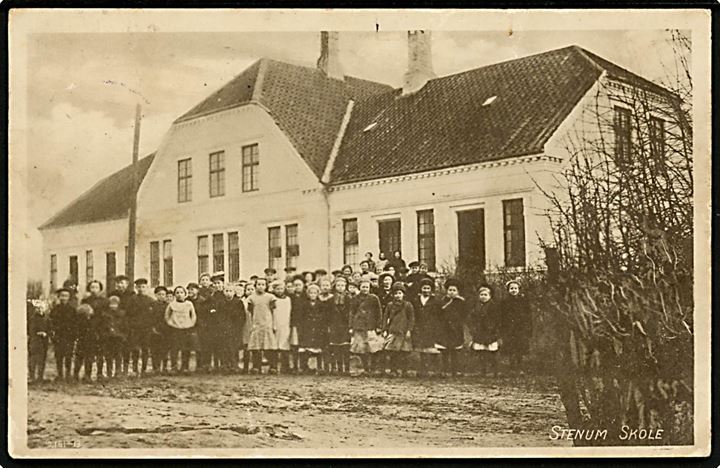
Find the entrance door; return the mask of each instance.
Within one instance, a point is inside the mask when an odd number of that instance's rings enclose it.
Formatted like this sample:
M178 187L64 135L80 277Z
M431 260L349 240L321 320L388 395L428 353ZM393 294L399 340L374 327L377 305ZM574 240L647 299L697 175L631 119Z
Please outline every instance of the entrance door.
M401 223L400 219L394 219L390 220L383 220L378 222L379 234L379 251L384 253L388 259L391 259L394 251L399 251L401 248Z
M458 212L458 243L459 253L458 268L464 271L477 273L482 272L485 268L485 240L484 217L484 209L473 209Z

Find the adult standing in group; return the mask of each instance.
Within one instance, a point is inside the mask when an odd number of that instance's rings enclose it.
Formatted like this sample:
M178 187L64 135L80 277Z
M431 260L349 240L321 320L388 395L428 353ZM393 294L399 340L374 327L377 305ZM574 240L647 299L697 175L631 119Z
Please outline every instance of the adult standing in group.
M403 259L400 250L393 251L393 256L389 261L389 265L393 266L395 270L396 274L401 274L400 273L407 268L405 260Z
M384 252L380 252L379 255L377 262L375 262L375 270L377 274L382 274L385 270L385 268L388 264L388 260Z

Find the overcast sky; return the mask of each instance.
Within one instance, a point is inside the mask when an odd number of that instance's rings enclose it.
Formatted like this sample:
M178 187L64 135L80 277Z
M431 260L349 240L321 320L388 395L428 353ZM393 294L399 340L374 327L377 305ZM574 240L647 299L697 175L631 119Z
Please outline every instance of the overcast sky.
M111 33L97 34L31 34L28 52L28 112L29 224L37 227L102 178L131 162L132 126L135 103L139 100L143 105L141 156L154 151L173 120L239 73L261 56L314 67L319 51L319 33ZM433 34L433 60L436 74L442 76L505 60L576 44L652 80L661 82L672 66L672 52L666 31L600 31L515 32L511 35L497 32L437 32ZM406 64L405 32L356 33L344 32L340 36L341 58L346 74L399 86ZM29 275L41 277L40 234L34 229L31 235Z

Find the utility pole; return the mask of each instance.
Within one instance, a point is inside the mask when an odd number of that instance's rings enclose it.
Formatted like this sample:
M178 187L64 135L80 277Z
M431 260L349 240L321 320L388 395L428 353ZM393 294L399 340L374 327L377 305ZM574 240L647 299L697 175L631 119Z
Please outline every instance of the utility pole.
M136 106L134 129L133 149L132 158L132 194L129 218L128 247L128 255L126 259L127 265L127 276L130 278L131 285L134 280L134 273L136 242L136 227L137 205L137 194L139 181L138 168L138 159L140 132L141 114L141 107L139 103Z

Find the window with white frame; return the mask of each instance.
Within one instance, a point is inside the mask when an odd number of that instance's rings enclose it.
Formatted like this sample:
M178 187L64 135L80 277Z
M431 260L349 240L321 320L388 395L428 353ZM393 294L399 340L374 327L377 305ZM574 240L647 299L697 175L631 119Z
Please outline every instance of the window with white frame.
M178 193L177 198L179 203L188 202L192 200L192 169L191 158L178 160L178 176L177 187Z
M210 198L225 196L225 151L220 151L209 154L209 178Z
M343 263L352 266L353 270L357 269L359 265L359 246L358 223L356 218L343 220Z
M282 267L282 251L281 228L280 226L268 227L268 267L276 269L278 272Z

